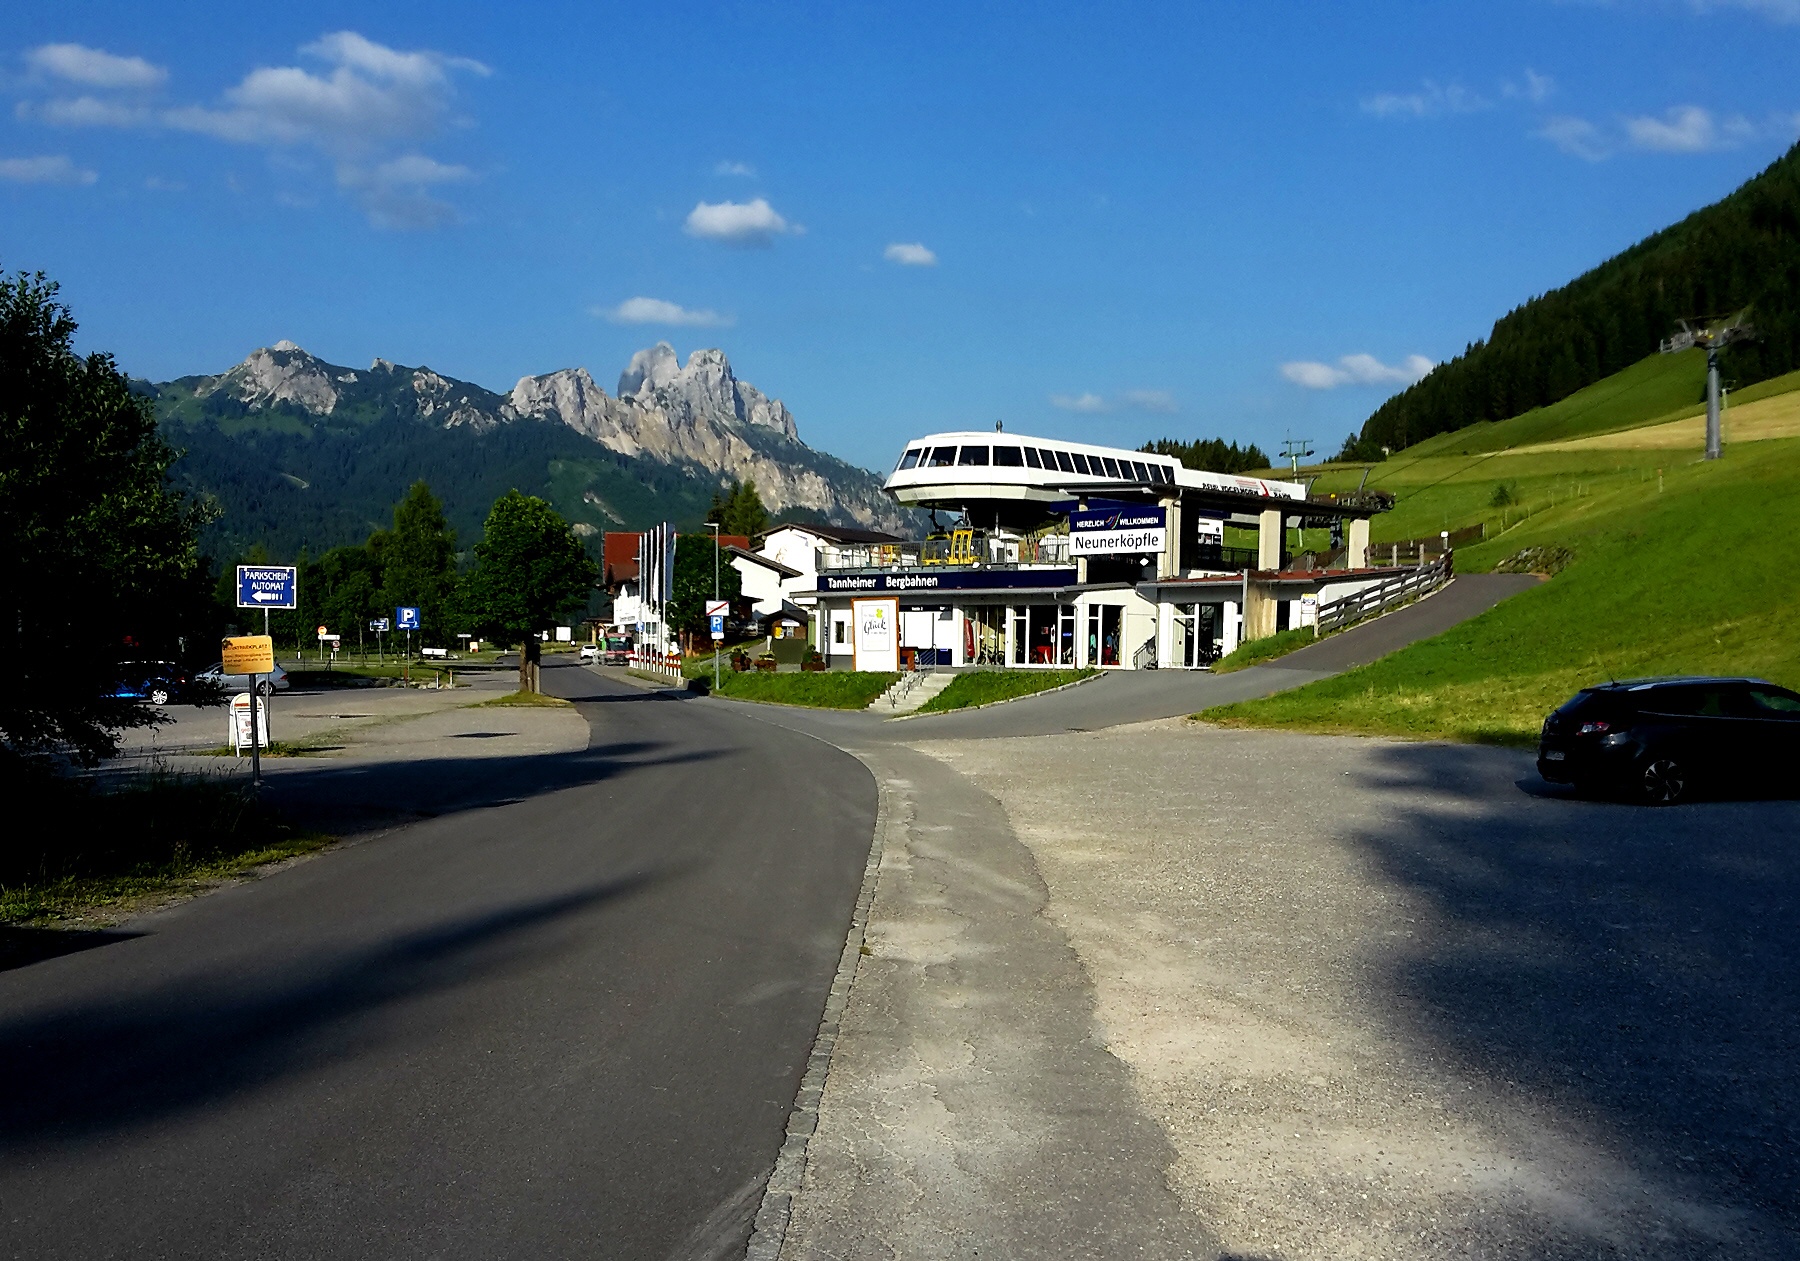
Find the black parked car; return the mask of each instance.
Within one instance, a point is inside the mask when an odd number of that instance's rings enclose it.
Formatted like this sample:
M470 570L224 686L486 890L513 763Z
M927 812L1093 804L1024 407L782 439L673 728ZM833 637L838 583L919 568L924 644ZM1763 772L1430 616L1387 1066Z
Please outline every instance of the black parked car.
M1588 789L1621 789L1650 804L1674 804L1698 785L1737 782L1753 786L1794 783L1800 759L1800 695L1762 680L1741 678L1662 678L1616 682L1584 689L1548 717L1542 729L1537 767L1545 779Z

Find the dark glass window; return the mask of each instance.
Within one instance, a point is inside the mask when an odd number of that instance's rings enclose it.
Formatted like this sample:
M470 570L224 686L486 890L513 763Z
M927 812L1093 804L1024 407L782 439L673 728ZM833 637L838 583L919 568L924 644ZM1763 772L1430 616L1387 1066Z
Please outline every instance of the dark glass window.
M1170 467L1159 463L1154 463L1149 466L1153 481L1163 484L1171 484L1173 480Z
M1042 467L1038 450L1032 447L1027 447L1023 449L1024 462L1028 467L1036 469Z
M1132 460L1131 465L1132 474L1137 481L1146 482L1150 481L1150 475L1147 467L1144 463Z
M1065 473L1071 473L1076 471L1069 452L1058 450L1045 452L1046 456L1054 456L1055 466ZM1045 467L1051 467L1048 463Z
M1753 687L1749 691L1750 700L1759 712L1776 714L1790 718L1800 718L1800 699L1787 693L1764 688Z
M955 464L956 450L955 446L939 446L932 450L930 461L930 467L947 467Z
M1107 457L1102 457L1101 462L1104 468L1106 476L1119 481L1123 476L1115 459Z
M1083 453L1076 452L1070 454L1075 466L1075 471L1084 474L1090 474L1090 467L1087 458Z
M901 471L912 469L917 465L922 454L922 449L915 448L906 450L898 466Z
M987 465L989 461L989 449L986 445L978 446L966 446L961 447L958 459L958 464L964 466Z
M994 446L993 451L993 464L997 466L1022 467L1023 463L1020 447L1014 446Z

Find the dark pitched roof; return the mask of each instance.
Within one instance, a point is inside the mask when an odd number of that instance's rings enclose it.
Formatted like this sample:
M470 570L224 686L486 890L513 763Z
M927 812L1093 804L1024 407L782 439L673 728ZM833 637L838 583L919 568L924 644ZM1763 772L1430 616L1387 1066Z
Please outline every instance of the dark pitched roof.
M830 542L844 544L871 544L898 543L904 541L901 537L888 533L857 528L801 522L790 522L772 526L763 537L782 529L796 529L811 533Z

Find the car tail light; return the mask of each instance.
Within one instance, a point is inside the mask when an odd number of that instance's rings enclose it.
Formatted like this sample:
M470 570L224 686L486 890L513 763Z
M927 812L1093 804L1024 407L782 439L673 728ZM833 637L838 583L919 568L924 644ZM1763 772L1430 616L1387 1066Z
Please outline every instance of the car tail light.
M1597 720L1583 723L1578 730L1579 735L1601 734L1610 731L1612 724L1605 720Z

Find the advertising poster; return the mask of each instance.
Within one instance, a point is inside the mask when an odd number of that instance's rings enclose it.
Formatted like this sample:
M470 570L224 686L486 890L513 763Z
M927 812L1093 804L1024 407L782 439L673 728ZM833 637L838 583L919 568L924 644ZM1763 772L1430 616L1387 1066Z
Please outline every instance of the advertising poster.
M859 671L893 672L898 670L898 633L899 611L897 598L869 598L852 600L852 628L854 636L854 668Z

